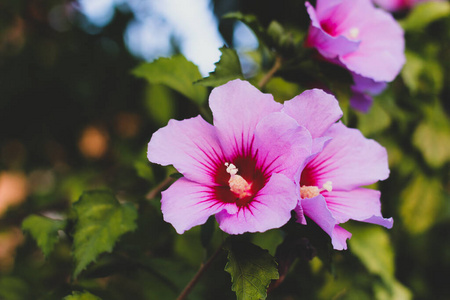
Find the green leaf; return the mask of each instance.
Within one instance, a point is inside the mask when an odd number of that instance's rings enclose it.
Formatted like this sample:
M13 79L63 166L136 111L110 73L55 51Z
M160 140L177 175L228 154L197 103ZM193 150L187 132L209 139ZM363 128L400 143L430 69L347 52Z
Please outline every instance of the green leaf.
M200 106L206 101L207 91L205 87L192 84L196 81L202 78L197 66L181 55L177 55L170 58L160 58L150 63L144 63L135 68L132 72L135 76L145 78L150 84L163 84L173 89L182 94Z
M403 285L397 280L393 280L390 285L375 283L374 286L374 291L375 299L380 300L409 300L413 298L411 291Z
M232 290L236 292L237 298L238 300L265 299L267 296L267 289L271 281L279 278L276 260L268 253L268 251L248 242L233 242L226 246L228 253L228 262L224 270L231 274L232 282Z
M280 51L283 52L290 53L286 51L294 51L296 44L299 44L299 39L294 40L294 32L286 31L281 24L276 21L272 21L269 25L267 29L267 34L271 40L269 45ZM303 50L303 46L300 50L299 52ZM302 37L302 35L299 36Z
M437 58L432 55L414 53L410 51L405 51L406 61L405 65L401 72L401 75L408 89L414 94L421 92L429 94L439 94L443 86L444 74L441 62Z
M424 60L418 55L412 52L405 51L406 62L401 72L402 77L404 82L411 92L415 93L418 91L419 87L420 80L420 76L425 66Z
M26 282L22 279L18 277L6 276L6 274L2 274L0 277L0 299L15 300L31 299L32 294L30 290L31 289L30 284Z
M421 151L427 163L432 167L437 168L443 166L448 161L450 161L450 123L442 107L441 107L437 101L433 107L425 108L426 115L426 119L418 125L413 135L412 141L415 147Z
M416 6L411 12L406 19L400 22L401 26L408 31L417 31L423 29L431 23L439 19L444 18L450 15L450 3L445 1L441 2L433 1L429 1L431 2L422 3Z
M376 226L353 226L349 229L352 233L352 237L349 241L350 249L361 261L368 270L372 273L378 275L386 282L390 282L394 277L394 253L386 229Z
M265 43L271 38L266 34L265 30L259 22L256 16L255 15L247 14L243 14L240 12L233 12L226 14L221 18L224 19L232 19L240 21L249 27L254 33L258 39L260 43Z
M64 300L100 300L102 299L86 291L82 291L84 292L72 292L72 295L67 296L62 299Z
M374 299L385 300L383 299L402 300L407 300L412 298L411 292L399 282L395 278L394 250L391 243L387 230L381 227L370 225L360 225L353 226L346 226L352 233L352 237L349 241L351 252L356 255L367 269L370 272L381 277L382 282L373 281L373 286L375 297Z
M175 114L175 110L176 106L175 99L173 92L170 88L164 85L160 84L153 84L148 86L146 90L145 105L147 109L147 112L151 119L151 120L161 126L165 126L171 118L174 118Z
M283 78L274 76L265 86L265 92L269 93L273 95L275 100L282 103L286 100L292 99L294 97L300 94L302 90L297 84L284 80Z
M363 113L357 113L358 117L358 127L365 136L368 136L381 131L389 127L391 123L391 118L382 106L376 101L374 101L372 106L369 112L365 114Z
M29 215L22 223L22 228L24 231L28 231L35 240L45 256L48 257L52 251L55 245L58 240L58 230L63 230L66 225L66 220L55 220L47 218L42 216L34 215Z
M98 255L104 252L111 252L116 241L125 233L136 229L137 210L132 204L120 204L114 196L110 192L104 191L92 191L83 193L79 201L72 206L77 215L77 219L74 237L74 254L76 262L76 267L74 273L75 278L88 264L96 259Z
M152 183L156 182L155 181L155 176L152 169L151 165L148 160L147 155L147 149L145 148L140 152L138 157L135 159L134 163L134 167L138 176L147 180Z
M209 77L204 78L196 82L197 84L209 87L216 87L226 83L231 80L236 79L244 79L240 63L239 58L235 50L225 47L219 49L222 54L219 61L215 64L216 66L215 71L210 73Z
M405 189L401 195L400 214L407 230L411 233L416 234L424 232L432 226L436 221L443 208L442 193L442 187L439 181L435 178L429 178L423 175L416 175L415 177Z
M275 255L277 248L283 241L285 237L282 231L278 229L272 229L274 230L270 230L263 232L259 232L252 234L252 242L256 245L264 249L267 249L271 255Z
M176 255L182 258L191 265L195 267L201 264L204 259L205 255L205 251L200 243L201 227L197 226L188 231L181 235L176 235L174 243L174 251Z

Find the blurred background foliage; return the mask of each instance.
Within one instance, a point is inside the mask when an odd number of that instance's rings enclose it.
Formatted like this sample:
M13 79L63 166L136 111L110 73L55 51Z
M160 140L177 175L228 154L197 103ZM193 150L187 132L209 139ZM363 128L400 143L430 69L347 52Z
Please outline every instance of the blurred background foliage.
M146 158L146 146L152 133L172 118L181 119L201 114L206 118L210 117L206 102L209 89L222 83L216 79L244 77L257 85L280 56L286 63L263 88L279 101L287 100L308 88L321 87L331 90L341 102L346 125L356 127L388 148L391 177L377 186L382 192L383 215L395 219L394 228L388 231L371 225L347 223L353 234L348 251L331 251L328 236L312 225L302 229L302 235L291 238L300 246L286 266L285 279L278 287L269 290L268 299L447 299L450 294L450 201L449 197L450 125L450 9L447 2L423 5L410 12L402 12L395 15L405 30L407 62L398 78L379 96L368 114L353 112L348 106L351 78L343 69L310 59L314 55L302 45L309 22L303 1L283 0L276 5L266 0L214 0L209 4L226 47L221 49L222 57L215 74L193 86L189 84L206 76L181 55L139 66L142 60L126 42L127 27L141 17L140 1L118 1L113 4L111 17L99 25L89 19L77 1L1 0L0 5L0 217L0 299L96 299L94 295L103 299L173 299L178 295L203 262L214 253L226 237L211 220L179 236L162 218L157 191L171 183L174 169L151 165ZM188 299L233 299L230 276L224 269L228 257L222 251L190 295ZM243 237L273 254L288 249L286 231L273 230ZM109 228L117 228L116 235L101 246L82 239L93 232L99 236ZM239 32L246 26L254 32L255 47L247 49L238 46ZM168 33L164 38L170 47L166 56L183 52L179 39Z

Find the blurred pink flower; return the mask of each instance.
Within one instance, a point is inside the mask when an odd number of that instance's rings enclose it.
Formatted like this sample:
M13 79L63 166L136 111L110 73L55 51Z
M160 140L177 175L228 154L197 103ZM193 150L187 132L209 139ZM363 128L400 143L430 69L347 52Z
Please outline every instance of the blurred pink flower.
M299 176L300 169L304 166L306 158L311 155L312 141L311 135L305 127L301 126L292 118L281 112L283 106L275 101L271 95L262 93L248 82L235 80L214 89L211 93L209 100L214 119L214 125L209 124L199 116L181 121L171 120L167 126L154 133L148 146L148 158L152 162L164 165L173 165L183 176L166 190L162 192L161 207L165 221L171 223L179 234L195 226L205 223L209 216L215 215L221 229L229 234L240 234L246 232L261 232L284 225L291 217L291 212L297 204L298 194L294 178Z
M310 132L313 138L313 145L318 145L318 148L313 147L313 153L318 153L307 160L307 164L297 179L300 200L295 210L297 215L297 222L306 224L305 215L319 225L331 238L334 249L347 249L346 240L351 237L350 233L338 225L350 219L365 222L378 224L391 229L393 222L392 218L386 219L382 217L380 209L380 191L360 187L365 186L387 178L389 174L386 150L375 141L364 138L358 130L348 128L341 123L334 123L343 116L337 101L333 96L319 90L312 90L305 92L291 100L285 102L283 112L294 118L301 125L305 126Z
M445 0L373 0L374 3L380 7L388 11L395 12L412 8L414 6L424 2L441 2Z
M329 61L345 67L355 75L371 80L377 84L393 81L405 63L403 30L390 14L380 9L375 8L370 0L318 0L315 8L307 1L305 5L311 20L306 45L317 49L322 56ZM364 111L368 109L367 103L356 103L361 98L355 97L353 103L355 107L362 106ZM360 89L356 82L353 89L360 93ZM366 97L371 93L365 93Z

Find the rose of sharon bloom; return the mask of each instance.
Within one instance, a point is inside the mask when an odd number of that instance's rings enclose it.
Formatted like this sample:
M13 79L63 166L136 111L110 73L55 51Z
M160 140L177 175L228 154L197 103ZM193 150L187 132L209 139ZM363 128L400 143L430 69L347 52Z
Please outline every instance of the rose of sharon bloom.
M314 149L312 153L318 153L307 160L307 163L297 180L299 191L299 203L295 210L297 214L297 223L306 224L305 215L315 222L330 236L334 248L340 250L347 248L346 240L351 237L350 233L338 225L350 219L365 222L378 224L391 229L393 222L392 218L386 219L382 217L380 207L380 191L360 187L388 178L389 172L386 150L376 142L365 138L358 130L348 128L341 123L334 123L343 116L337 101L333 96L319 90L310 90L284 103L283 112L296 119L299 124L304 126L310 131L315 145L322 145L324 149Z
M353 75L364 77L378 83L390 82L398 75L405 62L403 30L390 14L380 9L375 8L370 0L318 0L315 9L309 2L305 3L311 22L308 34L306 45L317 49L322 56L329 61L340 65L348 69ZM358 91L362 90L356 81L354 89ZM364 102L358 106L368 109ZM352 104L360 98L355 97Z
M246 232L261 232L284 225L291 217L291 212L297 205L298 194L295 180L304 164L307 157L311 156L312 136L305 127L301 126L291 117L281 112L283 106L275 101L271 95L262 93L248 82L235 80L212 90L209 100L209 104L213 114L213 126L199 116L181 121L170 120L167 126L154 133L148 145L148 158L152 162L164 165L172 165L185 176L180 178L166 190L162 192L161 207L165 221L171 223L180 234L194 226L205 223L209 216L215 215L221 229L230 234L240 234Z
M445 0L373 0L374 3L384 9L388 11L395 12L403 10L409 9L421 3L426 2L441 2Z

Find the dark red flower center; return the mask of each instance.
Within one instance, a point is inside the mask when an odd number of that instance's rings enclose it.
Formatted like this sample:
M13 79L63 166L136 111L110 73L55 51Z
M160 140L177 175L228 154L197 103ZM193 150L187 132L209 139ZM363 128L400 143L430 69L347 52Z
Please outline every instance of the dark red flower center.
M214 188L215 198L225 203L235 203L239 207L247 206L255 197L259 190L261 190L269 179L269 175L264 173L260 166L257 166L256 156L248 155L243 156L238 156L228 162L224 162L222 165L217 167L215 179L216 186ZM234 167L238 170L232 171Z

